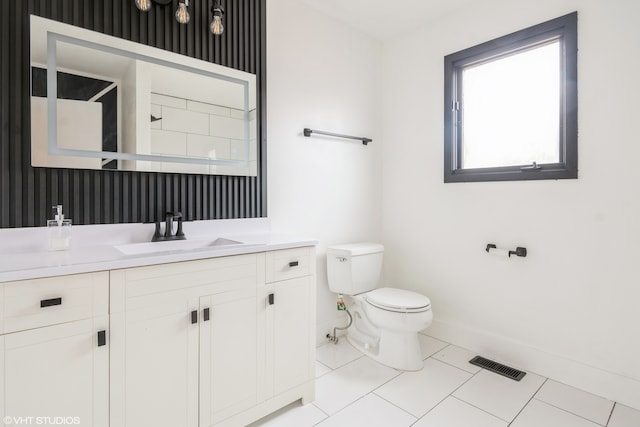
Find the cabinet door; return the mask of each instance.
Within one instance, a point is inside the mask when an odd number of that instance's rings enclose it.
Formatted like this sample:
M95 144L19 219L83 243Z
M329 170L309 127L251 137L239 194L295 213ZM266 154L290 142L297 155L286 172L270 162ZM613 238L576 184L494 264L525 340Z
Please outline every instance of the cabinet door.
M0 404L0 414L6 425L23 423L48 425L65 424L96 427L109 425L109 386L108 382L109 362L109 348L107 344L106 329L108 316L95 319L89 319L14 333L0 337L1 353L4 359L0 374L4 389L4 398ZM99 340L98 331L104 331Z
M236 291L223 293L200 298L201 315L200 334L200 427L210 426L255 405L257 400L257 324L256 291L255 285Z
M138 427L142 426L167 427L195 427L199 424L197 419L198 365L198 322L192 322L192 311L197 315L197 298L192 298L185 290L129 299L126 313L112 314L113 347L112 376L114 383L112 394L114 424L120 427Z
M276 395L314 378L314 354L315 318L314 289L311 275L274 283L274 291L273 296L269 303L268 310L272 310L273 322L273 382L274 394Z

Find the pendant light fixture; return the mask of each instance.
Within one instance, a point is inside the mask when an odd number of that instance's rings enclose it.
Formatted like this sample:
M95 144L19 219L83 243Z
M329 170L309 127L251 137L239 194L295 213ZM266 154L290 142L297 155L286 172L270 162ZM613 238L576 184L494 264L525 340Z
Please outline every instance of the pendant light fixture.
M189 0L180 0L178 8L175 13L176 20L181 24L187 24L190 20L190 16L188 10Z
M180 0L179 3L178 8L175 13L175 17L177 21L181 24L187 24L190 20L190 16L188 10L189 0ZM135 0L135 4L138 9L144 12L148 12L151 8L154 3L162 6L166 6L172 3L172 0Z
M220 0L213 0L213 4L211 11L213 15L212 20L209 26L211 32L215 35L221 35L224 31L224 27L222 18L225 12ZM178 8L175 13L175 17L178 23L183 24L189 23L190 19L190 15L188 10L189 0L179 0ZM166 6L172 3L172 0L135 0L135 4L138 9L144 12L149 11L154 3L161 6Z
M140 10L145 12L149 11L152 5L152 0L135 0L136 7Z
M222 23L222 16L225 12L221 4L221 0L215 0L211 10L213 14L213 18L210 24L210 28L211 32L215 35L221 35L224 31L224 27Z

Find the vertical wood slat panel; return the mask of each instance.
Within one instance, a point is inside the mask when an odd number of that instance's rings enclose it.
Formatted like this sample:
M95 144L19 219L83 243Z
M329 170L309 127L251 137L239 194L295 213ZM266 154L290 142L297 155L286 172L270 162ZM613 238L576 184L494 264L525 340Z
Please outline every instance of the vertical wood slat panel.
M251 26L256 29L252 41L251 50L255 52L256 64L255 73L257 77L257 83L258 103L260 106L258 125L258 143L257 152L259 174L257 178L257 182L258 186L256 194L257 205L256 206L257 212L256 216L267 216L267 157L266 153L267 147L267 122L266 103L267 95L266 74L267 62L266 47L266 0L257 0L256 3L258 7L255 18L255 25Z
M10 60L13 49L10 37L11 32L9 27L10 15L10 3L5 1L0 3L0 11L2 15L0 34L2 38L0 41L0 77L3 83L9 81L9 68ZM8 194L10 190L10 171L9 146L10 136L9 127L4 125L0 127L0 195ZM0 120L4 123L9 122L9 115L10 95L3 85L3 89L0 93ZM0 222L3 224L10 223L9 215L10 209L9 203L4 200L6 196L3 196L2 204L0 204Z
M0 97L0 228L44 225L52 213L51 205L62 203L76 225L121 222L147 222L159 219L166 210L181 210L186 219L246 218L266 216L265 94L266 0L223 0L226 13L223 18L225 27L223 35L215 38L209 31L211 0L192 0L189 9L192 21L184 27L173 19L178 0L165 8L155 5L148 14L137 10L132 0L3 0L0 5L1 40ZM258 177L249 177L169 174L137 172L33 168L30 164L30 105L29 14L41 16L227 66L257 74L259 115L258 136Z

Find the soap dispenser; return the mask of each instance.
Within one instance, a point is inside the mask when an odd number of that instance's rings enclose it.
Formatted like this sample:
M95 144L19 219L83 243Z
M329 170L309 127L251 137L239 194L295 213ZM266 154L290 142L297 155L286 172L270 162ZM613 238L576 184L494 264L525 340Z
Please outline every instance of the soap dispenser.
M56 213L53 220L47 220L48 234L48 249L51 251L60 251L69 249L70 244L72 220L70 219L64 219L63 209L63 205L52 206Z

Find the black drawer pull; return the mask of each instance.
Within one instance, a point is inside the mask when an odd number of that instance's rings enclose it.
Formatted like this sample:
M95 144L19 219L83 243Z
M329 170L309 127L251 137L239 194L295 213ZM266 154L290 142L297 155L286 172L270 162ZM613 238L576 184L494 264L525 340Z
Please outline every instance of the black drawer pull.
M209 321L210 319L210 310L209 308L205 308L203 311L203 321Z
M107 345L106 344L106 331L104 330L97 332L98 347Z
M61 305L62 303L62 297L57 297L59 298L55 298L43 300L40 301L40 307L43 308L52 306Z
M268 301L269 305L273 305L275 301L274 300L274 294L272 293L271 292L268 296Z
M198 322L198 314L196 310L195 310L191 312L191 323L194 324Z
M295 267L299 265L299 262L297 261L293 261L288 263L289 267Z

